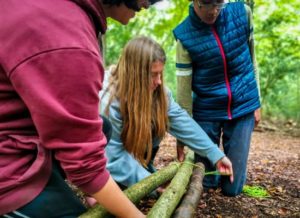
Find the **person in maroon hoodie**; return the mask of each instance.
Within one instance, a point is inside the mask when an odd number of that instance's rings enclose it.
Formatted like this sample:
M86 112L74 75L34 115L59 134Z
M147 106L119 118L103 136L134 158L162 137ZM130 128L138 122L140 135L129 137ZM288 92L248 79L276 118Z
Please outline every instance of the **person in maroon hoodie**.
M92 196L112 213L119 217L145 217L142 213L128 200L115 183L106 169L106 159L104 155L104 148L107 142L102 130L103 122L98 113L98 93L101 88L104 74L102 59L97 42L98 33L104 34L106 30L106 18L110 17L125 25L141 8L146 8L155 1L141 0L36 0L7 0L1 1L0 12L0 216L7 217L76 217L85 212L86 209L65 182L65 177L84 192Z

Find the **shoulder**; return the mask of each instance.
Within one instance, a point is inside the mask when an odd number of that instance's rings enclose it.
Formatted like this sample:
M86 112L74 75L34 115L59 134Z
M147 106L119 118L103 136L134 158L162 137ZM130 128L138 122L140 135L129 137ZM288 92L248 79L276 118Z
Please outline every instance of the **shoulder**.
M108 107L109 114L107 116L105 113L104 117L105 115L109 120L114 128L121 129L123 124L123 120L120 109L120 102L117 100L115 99L114 98Z
M168 99L173 98L172 96L172 92L166 85L164 88L166 95Z
M165 87L165 91L168 105L168 113L170 113L170 109L171 111L174 107L176 103L173 97L172 91L167 87Z
M187 29L190 28L191 24L190 25L190 20L189 16L184 19L186 20L184 20L178 25L173 29L173 33L176 39L178 39L178 36L187 32Z
M242 2L229 2L231 3L227 3L227 5L225 9L220 13L222 14L221 17L222 17L227 21L234 22L232 23L239 22L246 24L248 19L248 15L247 11L248 9L250 10L249 6L245 6L246 4ZM245 8L247 7L249 8L247 9Z
M244 4L244 7L248 18L252 16L252 12L250 7L246 4Z
M227 3L227 5L225 9L226 12L233 13L244 13L245 11L246 4L242 2L229 2L231 3Z
M43 1L32 1L19 4L17 12L12 11L11 15L2 15L7 21L5 25L1 25L0 32L5 33L10 32L12 28L14 36L6 40L5 47L6 57L10 59L10 64L15 66L19 63L33 56L46 52L59 49L78 48L88 49L97 55L99 55L95 30L91 20L84 10L74 3L70 1L54 1L47 0Z

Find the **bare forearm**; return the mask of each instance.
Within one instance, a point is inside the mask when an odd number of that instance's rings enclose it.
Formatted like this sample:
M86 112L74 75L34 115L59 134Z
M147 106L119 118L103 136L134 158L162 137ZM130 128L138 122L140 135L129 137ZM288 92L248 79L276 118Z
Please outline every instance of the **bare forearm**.
M143 218L145 217L135 206L123 193L118 186L111 177L110 177L108 181L103 188L96 193L92 195L97 201L100 204L113 214L121 218Z

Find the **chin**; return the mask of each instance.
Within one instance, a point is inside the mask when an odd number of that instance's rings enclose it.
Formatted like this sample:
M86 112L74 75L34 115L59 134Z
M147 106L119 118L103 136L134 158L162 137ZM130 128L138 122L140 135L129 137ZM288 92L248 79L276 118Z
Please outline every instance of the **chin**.
M127 25L129 21L129 20L125 21L119 21L119 23L121 23L123 25Z
M154 92L157 90L157 87L153 88L151 88L151 91Z
M123 18L121 19L116 20L121 24L123 25L127 25L129 22L130 18L128 19Z
M131 19L135 17L135 14L133 14L133 15L129 17L130 16L126 17L121 17L123 18L116 20L123 25L127 25Z
M129 21L135 17L136 14L133 10L132 14L131 14L128 16L123 18L123 22L122 23L123 25L127 25L129 22Z

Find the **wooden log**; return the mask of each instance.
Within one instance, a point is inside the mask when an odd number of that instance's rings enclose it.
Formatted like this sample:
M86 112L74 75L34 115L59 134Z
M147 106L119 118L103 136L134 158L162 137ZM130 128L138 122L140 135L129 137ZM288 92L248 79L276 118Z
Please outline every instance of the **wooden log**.
M147 215L147 218L167 218L171 217L172 214L177 205L180 201L182 197L185 192L190 179L190 177L193 171L194 152L190 151L189 151L183 163L180 167L177 173L166 190L165 191L154 205Z
M180 205L176 210L173 216L171 217L176 218L194 218L195 216L197 207L203 191L203 187L202 183L205 173L205 168L203 164L198 162L194 168L193 172L188 189L183 198Z
M171 163L166 167L154 173L148 177L133 185L124 191L124 193L132 202L136 204L137 203L143 198L150 193L163 184L172 179L178 170L180 166L180 163ZM96 204L95 206L91 208L85 213L80 216L80 218L104 218L115 217L109 213L104 207L99 205L100 204Z

